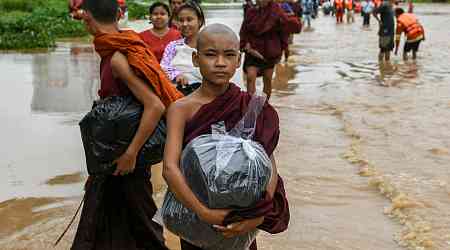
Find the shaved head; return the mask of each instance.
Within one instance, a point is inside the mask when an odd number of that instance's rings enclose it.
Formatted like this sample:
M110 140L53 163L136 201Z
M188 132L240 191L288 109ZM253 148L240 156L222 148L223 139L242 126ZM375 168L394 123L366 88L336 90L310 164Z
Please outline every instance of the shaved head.
M235 32L232 29L225 25L216 23L217 24L212 24L205 27L201 30L197 37L197 50L200 50L205 44L212 36L220 36L220 38L224 40L231 41L236 44L236 45L239 50L239 39Z

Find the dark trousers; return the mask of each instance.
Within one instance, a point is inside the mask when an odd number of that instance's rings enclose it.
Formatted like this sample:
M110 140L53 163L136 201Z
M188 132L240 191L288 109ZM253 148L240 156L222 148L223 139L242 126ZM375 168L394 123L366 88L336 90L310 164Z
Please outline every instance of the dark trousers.
M370 24L370 13L364 13L363 16L363 26L369 26Z

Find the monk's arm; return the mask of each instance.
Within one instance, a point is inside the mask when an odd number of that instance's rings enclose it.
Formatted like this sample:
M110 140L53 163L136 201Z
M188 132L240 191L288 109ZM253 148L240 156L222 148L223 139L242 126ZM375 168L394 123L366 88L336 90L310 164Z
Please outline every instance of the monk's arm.
M184 206L190 209L195 213L203 220L211 224L221 224L226 214L225 211L216 211L217 213L212 214L210 209L201 203L188 185L180 169L180 161L182 150L182 146L184 133L184 129L186 121L186 113L181 104L179 103L174 103L169 107L166 118L167 118L167 138L164 152L163 169L163 176L167 183L170 190L175 196Z
M128 87L137 99L143 106L143 112L138 129L132 141L126 150L125 154L136 159L138 153L145 142L153 132L165 111L165 107L159 98L143 80L136 75L130 66L126 57L119 52L116 52L111 59L111 67L114 76L120 79L127 84ZM118 162L118 168L120 168L120 164Z
M278 174L276 162L274 155L272 154L270 158L270 159L272 163L272 169L271 178L269 183L267 187L267 191L269 195L269 196L273 198L278 184Z

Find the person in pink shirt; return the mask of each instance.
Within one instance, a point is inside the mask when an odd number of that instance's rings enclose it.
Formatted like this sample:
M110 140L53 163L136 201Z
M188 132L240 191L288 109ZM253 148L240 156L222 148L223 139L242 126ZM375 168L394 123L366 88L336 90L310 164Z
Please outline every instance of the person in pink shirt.
M153 25L153 27L140 33L140 37L149 45L152 51L159 62L161 62L165 48L170 42L181 39L181 35L179 31L175 29L169 27L170 13L169 6L164 3L160 2L156 2L150 6L149 11L150 17L150 21Z

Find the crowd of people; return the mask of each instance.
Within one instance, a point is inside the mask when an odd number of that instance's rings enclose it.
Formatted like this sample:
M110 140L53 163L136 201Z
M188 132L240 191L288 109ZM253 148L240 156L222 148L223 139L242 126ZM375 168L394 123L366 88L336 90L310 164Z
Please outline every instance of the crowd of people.
M413 14L414 6L412 0L408 0L407 5L407 11L400 7L398 1L394 0L325 0L321 2L318 0L301 0L303 22L309 27L311 26L311 17L317 17L317 5L321 6L323 11L324 15L331 15L336 17L336 23L340 24L344 22L344 15L346 15L346 21L350 24L355 22L355 14L361 14L363 21L362 27L366 29L370 27L370 20L373 16L378 22L379 29L378 33L379 39L379 47L380 51L379 56L379 61L389 61L391 52L394 51L397 56L400 44L402 32L406 37L403 52L403 59L408 59L409 52L412 52L412 58L416 59L421 41L425 41L425 31L417 17Z
M303 22L311 28L311 20L318 17L320 4L325 14L334 13L337 23L342 23L345 12L349 23L355 22L354 13L362 12L365 27L370 25L370 15L374 16L380 23L379 39L380 51L380 60L388 60L393 49L397 53L401 34L405 32L407 39L404 50L404 58L412 50L414 59L424 35L423 28L413 14L396 7L397 28L395 32L393 0L378 2L370 0L339 0L320 2L316 0L266 0L246 1L244 5L244 16L239 36L224 24L206 25L206 17L200 5L196 1L169 0L169 4L155 1L149 8L149 17L152 27L138 34L130 30L120 30L117 24L126 9L125 1L109 0L71 0L70 5L73 16L83 21L87 29L94 37L94 46L101 58L100 69L101 84L99 94L101 99L117 96L132 96L143 105L143 113L138 130L127 150L115 161L117 168L113 175L100 179L90 176L86 184L85 202L77 232L71 250L100 249L167 249L164 242L162 226L152 221L157 209L153 200L149 169L135 169L136 159L139 150L161 120L165 120L167 124L167 134L163 164L163 174L169 189L183 205L192 211L202 220L212 225L227 238L235 237L258 228L273 234L285 231L289 223L289 209L282 178L276 171L276 161L273 153L278 143L279 133L278 117L274 108L267 101L256 124L256 133L252 139L262 144L274 167L273 177L267 188L266 196L252 207L237 209L211 209L203 204L187 184L179 165L183 148L197 136L213 133L211 126L218 122L224 122L227 128L233 127L243 116L251 97L256 91L256 77L263 77L263 90L269 101L272 91L272 81L275 65L290 55L289 46L293 41L293 35L301 32ZM241 65L242 55L247 91L243 91L230 80ZM181 239L182 250L201 249L185 239ZM257 249L256 240L249 249Z

